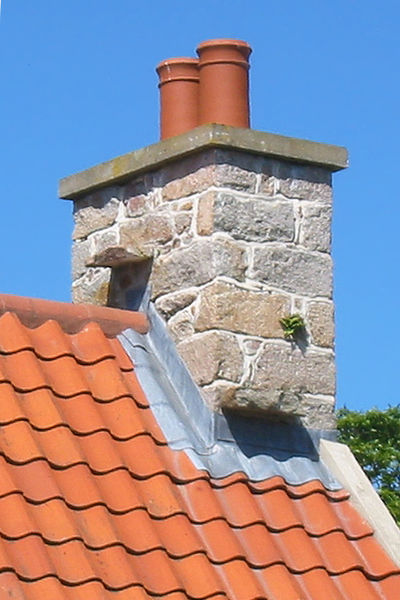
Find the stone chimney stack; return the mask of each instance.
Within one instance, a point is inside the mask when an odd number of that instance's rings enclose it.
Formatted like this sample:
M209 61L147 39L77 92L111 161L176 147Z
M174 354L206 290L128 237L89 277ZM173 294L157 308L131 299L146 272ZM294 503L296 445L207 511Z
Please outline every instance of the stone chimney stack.
M335 366L334 359L334 310L332 300L332 262L330 254L332 197L331 174L347 166L346 149L231 126L232 114L248 121L247 74L250 49L244 41L219 40L200 44L200 60L179 59L192 79L178 82L182 90L179 104L170 103L177 81L167 81L166 60L158 66L162 89L170 86L168 101L161 90L163 128L169 133L171 122L178 123L179 134L155 144L61 180L60 196L74 200L73 301L138 309L149 293L207 403L215 410L233 410L277 415L289 419L300 419L308 428L334 429ZM221 123L201 124L202 105L208 89L223 80L224 68L238 92L226 113L228 122L224 122L224 112L215 112ZM203 48L225 53L226 63L215 57L219 77L202 77ZM198 115L199 127L188 130L179 127L180 114L184 123L193 123L193 115ZM305 325L290 335L290 328L281 324L296 321ZM215 89L216 103L227 91ZM185 102L196 102L196 108L185 106ZM192 73L199 68L199 81Z

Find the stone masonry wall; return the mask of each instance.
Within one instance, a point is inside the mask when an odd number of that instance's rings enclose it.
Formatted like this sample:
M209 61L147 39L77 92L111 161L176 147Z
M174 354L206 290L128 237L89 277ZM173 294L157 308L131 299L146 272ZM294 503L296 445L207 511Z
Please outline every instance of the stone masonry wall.
M235 151L208 150L137 177L125 185L105 188L75 202L74 212L75 220L73 255L73 301L101 304L126 303L122 292L138 285L134 280L140 265L152 263L150 279L153 299L205 399L214 409L227 408L256 411L263 410L299 416L307 426L330 429L335 425L333 412L335 391L334 342L330 237L332 200L330 172L324 168L297 164ZM306 321L306 338L298 344L284 338L279 319L298 312Z

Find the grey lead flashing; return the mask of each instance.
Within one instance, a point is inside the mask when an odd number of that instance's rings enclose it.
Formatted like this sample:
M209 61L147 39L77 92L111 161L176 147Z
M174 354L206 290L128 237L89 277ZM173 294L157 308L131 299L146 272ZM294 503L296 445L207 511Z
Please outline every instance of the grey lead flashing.
M136 374L149 402L151 409L171 448L185 451L198 470L206 470L213 478L223 478L235 472L244 472L252 481L259 481L280 475L288 484L297 485L318 479L329 489L334 490L342 487L330 474L319 459L318 450L320 437L333 437L326 432L308 430L293 424L244 417L233 413L219 414L211 411L205 404L185 365L177 352L164 324L151 303L148 307L148 315L151 325L150 332L144 335L128 329L117 337L134 363Z
M248 129L237 128L216 124L206 124L180 135L170 138L115 158L60 180L59 187L59 197L66 199L73 199L103 187L121 183L141 173L153 170L169 162L208 148L225 148L307 164L319 165L333 172L346 168L348 164L347 148Z
M149 304L147 313L150 321L150 332L144 336L132 330L126 331L121 334L120 340L126 351L133 358L139 380L147 396L152 408L157 412L161 412L165 415L170 415L170 420L163 420L163 426L167 428L170 434L166 435L167 439L183 448L180 442L182 434L185 440L185 444L193 445L200 451L209 449L214 442L214 420L213 415L204 404L199 391L188 372L186 367L178 354L162 320L158 315L153 305Z

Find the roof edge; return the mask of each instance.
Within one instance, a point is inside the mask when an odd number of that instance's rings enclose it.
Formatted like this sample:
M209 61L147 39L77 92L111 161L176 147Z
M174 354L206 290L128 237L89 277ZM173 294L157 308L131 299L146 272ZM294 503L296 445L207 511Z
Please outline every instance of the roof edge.
M350 494L350 500L362 516L373 528L376 539L395 563L400 567L400 530L390 513L365 474L348 446L344 444L323 439L320 444L320 455L324 463L333 475Z
M4 294L0 294L0 315L9 312L15 313L24 325L31 328L37 327L48 320L56 320L66 333L75 333L90 322L96 322L107 336L115 336L129 327L139 333L147 333L149 329L149 323L147 317L144 313L101 306L85 304L75 304Z
M307 164L322 166L333 172L346 168L348 164L347 148L247 129L215 124L206 124L185 133L159 142L131 152L72 175L61 179L59 185L59 196L64 199L74 199L82 195L103 187L120 183L137 174L148 171L179 158L211 147L230 149Z

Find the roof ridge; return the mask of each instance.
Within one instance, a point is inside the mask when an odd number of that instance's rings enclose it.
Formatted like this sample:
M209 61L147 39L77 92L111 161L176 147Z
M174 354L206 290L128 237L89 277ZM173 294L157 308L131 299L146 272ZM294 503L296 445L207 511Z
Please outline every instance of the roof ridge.
M65 333L76 333L89 323L96 322L101 328L105 335L114 337L126 329L132 329L140 333L147 333L149 326L147 317L144 313L140 312L87 304L76 304L4 294L0 294L0 316L8 312L14 313L27 328L36 328L49 320L57 321Z

